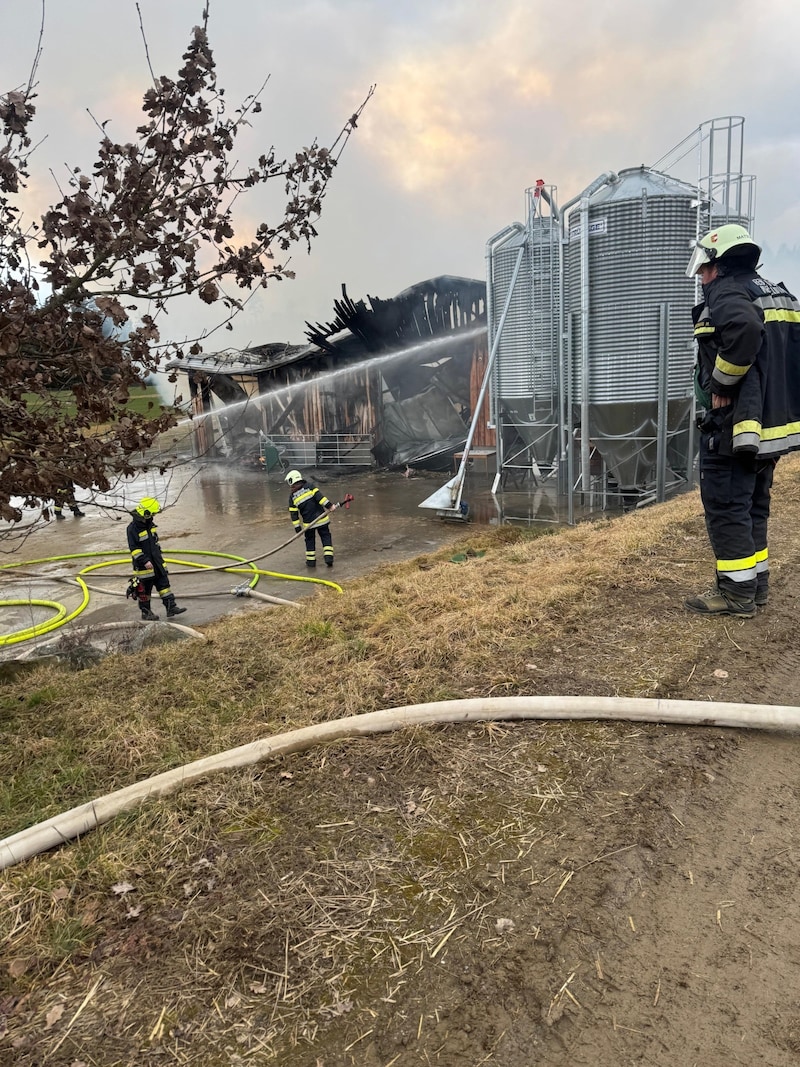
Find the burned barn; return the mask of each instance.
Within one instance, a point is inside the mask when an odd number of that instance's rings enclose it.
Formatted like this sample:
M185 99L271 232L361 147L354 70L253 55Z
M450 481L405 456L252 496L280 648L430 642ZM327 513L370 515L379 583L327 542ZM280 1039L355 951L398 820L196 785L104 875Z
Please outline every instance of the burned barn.
M453 455L464 445L487 361L485 282L442 275L415 285L390 299L351 300L343 286L331 323L307 325L306 344L273 343L174 360L168 367L187 374L194 426L194 452L200 456L266 464L268 468L294 466L355 466L451 468ZM493 445L493 431L488 429L488 404L477 445Z

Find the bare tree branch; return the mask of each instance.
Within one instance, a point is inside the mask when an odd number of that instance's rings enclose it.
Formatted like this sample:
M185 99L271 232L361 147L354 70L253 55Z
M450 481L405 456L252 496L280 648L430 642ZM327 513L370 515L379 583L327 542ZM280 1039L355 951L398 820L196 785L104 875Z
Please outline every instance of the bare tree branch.
M36 223L23 223L18 198L25 186L32 149L29 131L35 117L36 79L44 32L44 1L42 27L27 85L0 96L0 518L18 522L23 514L12 498L36 507L67 482L105 492L112 480L147 468L142 457L161 432L176 423L176 410L164 407L148 416L126 410L131 388L140 384L165 361L201 352L203 341L217 329L228 328L259 288L292 275L288 253L299 243L310 249L334 169L375 86L328 147L315 142L280 160L272 147L247 167L232 160L237 136L261 110L260 97L269 79L229 117L208 38L209 5L204 7L202 24L194 28L176 77L155 76L138 4L140 27L152 83L143 95L143 119L131 141L117 142L108 135L108 123L91 116L101 135L96 160L90 173L69 166L57 200ZM180 342L161 339L158 323L173 301L189 295L221 309L218 324ZM283 214L238 237L234 229L234 206L251 191L270 183L283 190Z

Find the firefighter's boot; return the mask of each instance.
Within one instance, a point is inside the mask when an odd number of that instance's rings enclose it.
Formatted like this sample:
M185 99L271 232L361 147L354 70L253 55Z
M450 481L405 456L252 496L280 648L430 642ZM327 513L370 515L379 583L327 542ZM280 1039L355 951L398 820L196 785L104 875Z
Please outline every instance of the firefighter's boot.
M169 594L167 597L163 598L163 602L166 609L167 618L171 618L181 614L185 613L187 609L179 606L176 603L174 594Z
M140 601L140 606L141 616L143 621L158 621L160 617L151 610L151 603L149 599L148 600Z
M686 608L694 613L708 616L719 615L730 615L735 617L748 618L754 617L756 613L756 605L753 597L742 596L728 590L723 590L716 584L707 592L687 599L683 602Z
M758 582L754 600L756 607L763 607L768 603L769 595L769 572L764 572L758 575Z

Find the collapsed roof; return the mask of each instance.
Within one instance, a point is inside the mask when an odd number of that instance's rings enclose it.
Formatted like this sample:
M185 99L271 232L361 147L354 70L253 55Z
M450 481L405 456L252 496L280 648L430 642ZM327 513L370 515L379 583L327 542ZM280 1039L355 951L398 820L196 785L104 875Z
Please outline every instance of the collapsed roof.
M354 302L342 285L342 297L334 303L334 318L328 324L307 324L307 344L297 345L277 342L187 357L170 362L167 367L188 373L197 414L213 412L212 393L227 405L253 397L244 380L256 380L258 404L238 424L266 435L370 434L373 438L373 454L380 465L423 464L430 454L448 453L464 443L470 406L470 375L476 345L486 348L485 282L446 275L420 282L390 299L371 297ZM330 382L331 372L348 371L346 381ZM236 436L231 425L222 426L223 434ZM282 396L303 382L307 388Z

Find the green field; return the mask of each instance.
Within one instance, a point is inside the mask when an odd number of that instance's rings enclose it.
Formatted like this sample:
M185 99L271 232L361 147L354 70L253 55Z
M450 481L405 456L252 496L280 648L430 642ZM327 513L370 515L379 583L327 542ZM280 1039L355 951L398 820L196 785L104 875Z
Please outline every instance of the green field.
M161 413L160 405L162 402L155 387L145 386L139 388L131 389L129 401L125 407L127 411L135 412L139 414L156 416ZM75 405L72 393L68 390L52 391L52 397L56 399L67 418L75 414ZM42 406L44 402L38 394L30 393L23 394L26 405L32 410Z
M141 389L131 390L129 403L125 406L127 410L134 411L146 415L150 413L154 415L160 414L160 405L162 402L155 387L142 387ZM152 403L153 408L147 407Z

